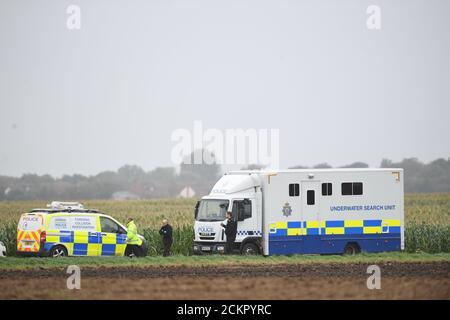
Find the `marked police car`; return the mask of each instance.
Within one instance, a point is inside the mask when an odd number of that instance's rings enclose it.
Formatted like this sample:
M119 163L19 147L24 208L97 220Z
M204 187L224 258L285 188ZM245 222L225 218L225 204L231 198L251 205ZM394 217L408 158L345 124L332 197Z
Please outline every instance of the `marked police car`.
M67 202L53 202L44 209L35 209L22 215L18 224L17 241L17 253L21 255L48 256L52 257L73 256L128 256L132 253L127 247L126 241L127 231L126 227L113 218L96 210L86 209L81 203ZM146 241L143 236L138 235L142 240L143 253L147 253Z
M6 257L7 254L6 247L3 242L0 241L0 257Z

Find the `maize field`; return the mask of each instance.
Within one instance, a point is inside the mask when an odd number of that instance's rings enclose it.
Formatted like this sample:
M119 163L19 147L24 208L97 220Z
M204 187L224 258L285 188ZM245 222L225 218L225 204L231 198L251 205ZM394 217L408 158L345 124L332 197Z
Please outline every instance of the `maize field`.
M125 224L127 217L133 217L138 227L139 232L147 239L149 246L149 255L160 255L163 249L161 238L158 232L163 218L167 218L174 229L173 233L174 241L172 253L183 255L191 255L194 235L193 231L195 199L160 199L158 200L139 200L117 201L110 200L80 201L88 208L94 208L112 216L121 222ZM443 194L405 194L405 238L406 252L425 252L429 253L450 252L450 193ZM19 201L17 202L0 202L0 241L4 242L7 247L9 255L13 255L15 251L17 224L21 214L35 208L46 208L46 201Z

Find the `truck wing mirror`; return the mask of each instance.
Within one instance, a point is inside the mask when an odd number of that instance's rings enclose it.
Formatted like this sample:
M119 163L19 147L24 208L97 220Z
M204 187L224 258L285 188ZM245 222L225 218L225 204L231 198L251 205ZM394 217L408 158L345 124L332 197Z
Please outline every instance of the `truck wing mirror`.
M200 202L201 201L197 201L196 205L195 206L195 219L197 219L198 213Z

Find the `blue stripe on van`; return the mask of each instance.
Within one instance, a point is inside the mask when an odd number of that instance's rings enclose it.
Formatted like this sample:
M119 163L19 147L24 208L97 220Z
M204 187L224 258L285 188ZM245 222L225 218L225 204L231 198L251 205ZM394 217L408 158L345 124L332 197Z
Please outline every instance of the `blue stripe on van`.
M381 226L382 222L382 220L364 220L363 223L364 223L364 227L374 227Z
M319 228L308 228L306 232L307 232L307 235L318 235L319 233Z
M116 237L116 244L125 244L126 239L126 235L124 234L117 234Z
M392 233L400 233L401 231L399 226L390 226L389 228L389 232Z
M336 221L330 220L332 221L326 221L326 227L344 227L344 221L342 220L334 220Z
M277 229L275 235L278 236L287 236L287 229Z
M111 256L115 255L116 245L114 244L103 244L102 247L101 255L104 256Z
M74 231L60 231L60 242L63 243L73 243L74 241Z
M88 244L75 243L73 249L73 254L76 255L87 255Z
M288 224L288 228L301 228L301 222L299 221L289 221Z
M363 234L363 227L346 227L344 230L344 231L346 235L349 234Z
M92 244L96 244L101 243L101 235L98 233L93 232L89 232L88 237L88 243Z

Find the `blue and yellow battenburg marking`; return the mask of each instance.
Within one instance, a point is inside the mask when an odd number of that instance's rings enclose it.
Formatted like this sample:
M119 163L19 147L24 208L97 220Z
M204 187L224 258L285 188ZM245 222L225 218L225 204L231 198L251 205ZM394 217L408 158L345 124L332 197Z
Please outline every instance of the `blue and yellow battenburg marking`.
M63 244L67 249L69 255L88 256L123 256L126 246L126 234L120 234L108 233L105 235L99 232L77 231L57 231L53 233L48 231L45 244L45 251L49 251L54 244Z
M269 236L297 236L320 235L348 235L371 234L389 234L400 233L400 220L384 219L376 219L374 220L339 220L317 221L285 221L270 223L269 226Z

